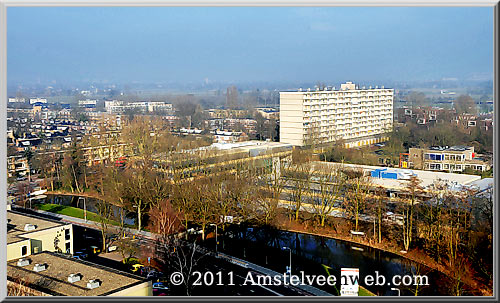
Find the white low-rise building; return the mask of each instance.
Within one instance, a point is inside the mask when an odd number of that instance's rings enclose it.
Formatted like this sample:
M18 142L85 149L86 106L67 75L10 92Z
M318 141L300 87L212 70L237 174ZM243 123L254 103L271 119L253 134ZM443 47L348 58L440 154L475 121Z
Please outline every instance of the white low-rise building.
M37 103L41 103L45 104L47 103L47 99L43 98L30 98L30 105Z

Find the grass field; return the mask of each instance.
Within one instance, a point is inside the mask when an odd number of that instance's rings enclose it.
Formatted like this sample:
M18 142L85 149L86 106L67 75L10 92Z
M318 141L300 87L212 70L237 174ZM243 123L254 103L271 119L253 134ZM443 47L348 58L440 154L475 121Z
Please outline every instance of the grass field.
M38 204L34 205L36 209L42 210L58 214L84 219L84 210L82 209L69 206L65 206L56 204ZM95 213L87 211L87 220L97 222L101 222L100 216ZM113 225L120 226L119 222L112 220L108 220L109 223Z

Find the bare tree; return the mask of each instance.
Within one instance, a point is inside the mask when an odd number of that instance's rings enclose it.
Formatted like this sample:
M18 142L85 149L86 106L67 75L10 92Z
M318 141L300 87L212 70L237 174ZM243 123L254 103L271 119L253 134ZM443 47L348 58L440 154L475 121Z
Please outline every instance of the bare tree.
M382 243L382 225L384 214L387 208L387 199L385 195L385 189L380 186L374 190L373 205L372 203L371 208L374 218L374 237L376 237L378 243Z
M170 242L170 246L164 251L163 260L165 264L171 271L179 273L182 275L182 283L188 296L192 295L192 290L195 285L193 285L193 277L194 279L193 271L195 271L200 261L205 255L198 245L194 242L191 243L183 241L179 239L175 239Z
M360 215L365 209L368 196L371 185L370 178L369 176L365 176L363 171L360 169L355 171L352 175L352 177L348 179L348 191L349 191L347 195L348 199L344 201L345 208L350 216L354 217L355 225L355 230L358 231L359 217Z
M128 202L137 214L137 222L138 230L142 230L142 220L143 214L147 209L149 207L148 200L145 199L145 194L149 189L146 174L149 172L142 170L136 170L131 172L126 175L127 177L124 182L125 184L125 196Z
M346 180L339 167L330 165L325 165L316 167L313 173L313 179L318 191L318 195L313 204L315 211L315 215L319 217L320 221L320 226L324 227L326 218L330 215L336 204L340 204L339 201L342 196Z
M270 224L272 220L276 218L282 192L287 182L285 178L282 178L282 174L288 166L284 159L276 157L272 159L272 164L269 171L265 174L257 177L257 183L260 188L257 192L256 197L256 201L258 204L259 210L262 211L263 216L263 220L266 225Z
M125 219L126 195L125 183L121 178L120 171L114 167L104 169L104 174L103 187L107 188L104 194L104 200L108 201L112 204L119 208L120 224L120 235L124 234L125 223L124 220Z
M309 163L302 162L291 166L287 172L289 184L292 186L291 193L291 201L294 206L294 221L298 222L300 211L302 204L307 198L307 193L309 193L311 179L312 175L312 171Z
M415 204L418 202L419 196L422 193L423 189L420 185L422 181L415 176L411 176L407 182L406 189L408 197L406 202L405 200L402 205L403 209L403 238L404 250L408 251L413 240L414 234L414 218L415 210L414 212Z
M477 114L477 107L475 101L468 95L460 95L454 102L454 106L457 113L457 114L468 113L473 114Z
M445 225L445 193L448 191L448 187L446 183L440 180L436 180L429 188L430 199L426 200L419 204L419 212L421 213L420 220L420 224L422 227L422 233L426 240L425 244L428 250L435 252L436 259L440 263L443 247L442 242Z
M192 187L191 194L191 203L193 203L193 221L201 226L202 232L202 240L205 240L206 234L206 228L212 221L213 223L215 218L217 201L212 200L213 196L211 198L209 193L211 189L215 184L213 177L205 177L207 178L202 178L195 181L191 182L190 186Z
M102 252L106 251L109 233L109 228L111 224L111 220L113 216L113 210L111 204L103 200L97 200L96 207L98 216L96 224L101 232L102 240Z
M125 260L134 256L139 252L139 246L137 241L132 241L134 240L129 237L120 237L117 242L118 251L121 253L123 259Z
M429 101L426 97L424 93L412 91L406 98L406 101L409 103L411 108L413 109L419 107L428 105Z

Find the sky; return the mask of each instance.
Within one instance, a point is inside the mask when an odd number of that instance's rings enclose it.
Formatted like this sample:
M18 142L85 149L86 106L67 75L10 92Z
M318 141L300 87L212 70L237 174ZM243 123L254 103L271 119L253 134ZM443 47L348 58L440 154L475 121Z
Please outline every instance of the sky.
M350 79L355 80L435 80L445 78L485 78L489 80L493 78L493 8L447 7L235 7L9 7L7 11L7 55L9 84L37 81L56 81L165 82L240 81L324 81Z

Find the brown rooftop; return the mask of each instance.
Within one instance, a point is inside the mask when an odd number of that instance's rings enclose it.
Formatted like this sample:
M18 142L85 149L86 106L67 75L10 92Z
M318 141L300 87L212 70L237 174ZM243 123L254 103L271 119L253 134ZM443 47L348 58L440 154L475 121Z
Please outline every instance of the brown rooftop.
M31 260L31 264L21 267L16 264L19 259L13 260L7 262L7 275L9 280L24 279L26 284L32 288L45 293L56 296L105 296L123 289L146 282L141 277L85 261L74 259L68 256L61 254L49 252L44 252L29 256L25 258ZM100 281L100 286L93 289L87 289L87 283L92 279L96 279ZM36 263L43 264L47 264L46 270L40 272L36 272L32 269ZM68 282L68 276L71 274L79 274L82 280L72 283Z

